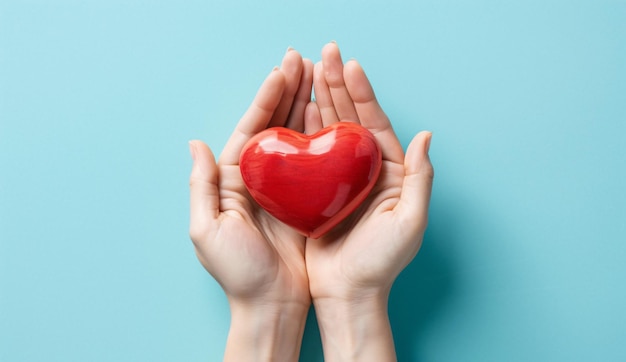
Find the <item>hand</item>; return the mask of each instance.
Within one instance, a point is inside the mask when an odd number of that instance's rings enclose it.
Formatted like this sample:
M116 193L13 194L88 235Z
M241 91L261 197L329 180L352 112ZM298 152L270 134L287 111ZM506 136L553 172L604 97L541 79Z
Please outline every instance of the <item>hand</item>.
M313 63L304 59L295 51L289 49L280 67L273 70L264 81L253 102L236 127L217 163L209 147L201 141L190 141L190 149L194 163L190 178L190 234L199 260L225 291L231 308L231 325L224 360L297 360L307 312L310 306L310 296L304 258L305 238L264 211L250 197L244 185L239 168L239 155L244 145L252 136L268 127L283 126L303 131L305 109L311 98Z
M320 325L326 361L340 360L379 361L395 360L395 353L387 313L388 296L394 280L418 252L426 226L433 176L433 169L428 156L431 132L422 132L416 135L408 147L406 157L387 117L376 100L372 87L358 62L352 60L343 65L337 44L331 43L322 48L322 62L316 64L314 70L314 86L317 108L310 109L305 125L305 133L313 133L326 126L339 121L358 122L373 133L382 148L383 164L378 181L370 195L357 211L330 233L317 240L306 240L306 265L311 293Z

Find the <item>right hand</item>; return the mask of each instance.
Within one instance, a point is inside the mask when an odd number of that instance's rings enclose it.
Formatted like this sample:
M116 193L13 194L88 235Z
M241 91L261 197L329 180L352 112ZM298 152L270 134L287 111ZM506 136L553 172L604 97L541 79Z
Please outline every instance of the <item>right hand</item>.
M239 156L244 145L252 136L269 127L285 126L299 131L303 130L305 108L310 101L313 64L309 60L304 60L296 51L289 49L284 58L280 69L276 68L268 76L260 88L253 102L236 127L217 163L209 147L199 140L189 142L194 163L190 178L191 207L190 216L190 234L199 260L206 269L221 285L231 303L298 304L308 309L310 302L310 297L304 259L304 237L270 215L252 200L244 185L239 168Z

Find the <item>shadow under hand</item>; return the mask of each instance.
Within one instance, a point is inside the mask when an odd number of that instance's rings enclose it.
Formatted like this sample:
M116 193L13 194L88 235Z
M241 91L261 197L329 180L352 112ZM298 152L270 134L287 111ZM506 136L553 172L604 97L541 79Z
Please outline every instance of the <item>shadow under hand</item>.
M389 303L389 312L396 348L397 357L399 361L419 361L420 340L424 338L437 320L454 294L454 267L450 253L446 251L446 246L453 244L457 236L454 228L455 218L448 212L455 209L439 204L431 204L430 219L429 226L424 238L423 246L416 257L398 277L391 292ZM312 307L308 314L299 362L323 362L323 352L320 334L314 310Z
M420 341L424 339L445 309L446 303L452 298L455 281L451 256L445 250L455 236L454 231L450 226L454 224L454 218L442 211L451 209L441 205L431 205L429 226L426 232L421 250L415 258L398 277L392 289L389 302L389 312L396 348L397 357L399 361L419 361Z
M319 362L323 361L323 352L320 333L315 315L314 308L310 308L307 318L300 356L299 362Z

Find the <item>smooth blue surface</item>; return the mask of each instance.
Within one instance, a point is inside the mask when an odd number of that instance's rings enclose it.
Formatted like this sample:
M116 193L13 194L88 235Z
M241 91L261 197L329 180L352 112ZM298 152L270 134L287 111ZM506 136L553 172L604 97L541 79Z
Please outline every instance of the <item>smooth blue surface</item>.
M0 361L220 361L229 323L228 306L219 287L197 262L187 235L188 203L189 139L201 138L219 152L259 85L289 45L316 61L325 42L337 39L345 58L356 57L363 64L404 145L422 128L434 131L431 156L437 170L430 225L422 251L399 279L392 293L390 311L400 361L626 361L626 246L626 2L617 0L559 1L393 1L376 3L351 1L284 2L170 1L6 1L0 1ZM311 315L303 346L302 361L322 361L318 333Z

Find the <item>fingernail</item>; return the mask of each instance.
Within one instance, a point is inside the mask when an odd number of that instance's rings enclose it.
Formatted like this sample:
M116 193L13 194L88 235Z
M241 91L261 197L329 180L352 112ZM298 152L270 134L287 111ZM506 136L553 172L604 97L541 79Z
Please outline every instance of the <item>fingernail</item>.
M337 44L337 41L335 40L331 40L330 43Z
M195 161L197 157L196 150L195 146L192 141L189 141L189 148L192 160Z
M432 136L432 132L429 131L429 135L427 137L425 148L425 152L428 154L431 142Z
M285 52L289 52L294 50L295 49L291 46L288 46L287 51Z
M274 71L278 71L279 69L279 67L277 66L273 66L275 67L271 70L274 72Z

